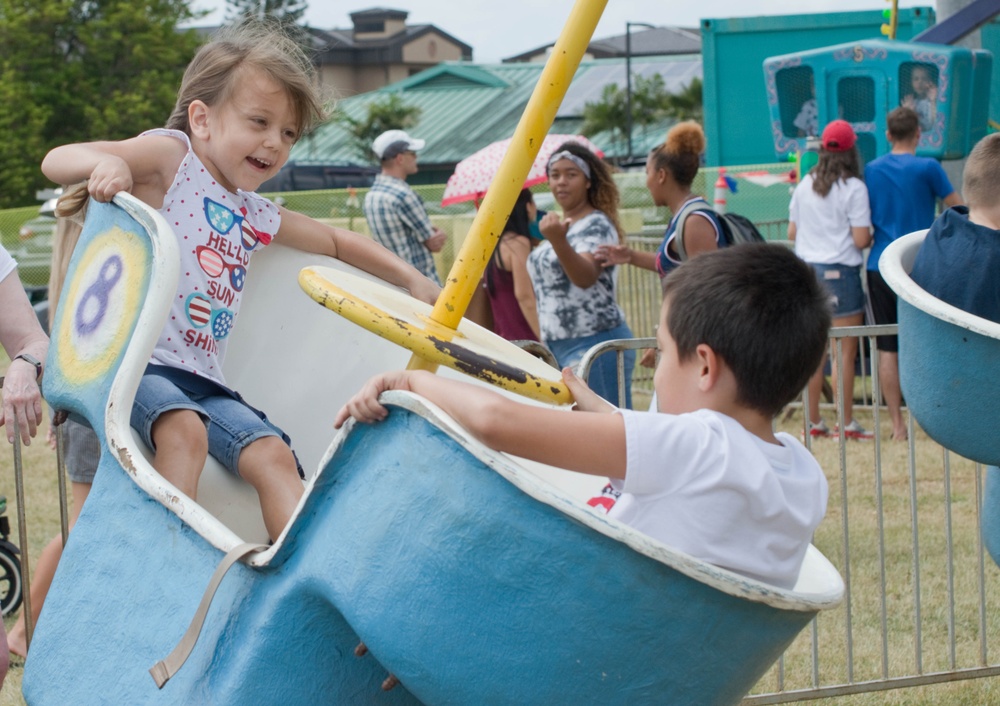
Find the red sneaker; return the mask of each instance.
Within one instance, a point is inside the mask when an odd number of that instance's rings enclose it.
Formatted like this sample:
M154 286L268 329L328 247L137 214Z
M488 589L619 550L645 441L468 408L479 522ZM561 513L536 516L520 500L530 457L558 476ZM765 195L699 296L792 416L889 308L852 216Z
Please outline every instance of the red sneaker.
M821 419L818 423L808 423L808 432L810 437L815 438L826 438L835 436L826 425L825 421Z
M845 438L856 440L872 440L874 437L874 433L863 428L856 420L852 420L851 423L845 426L843 432ZM833 435L838 436L839 432L835 430Z

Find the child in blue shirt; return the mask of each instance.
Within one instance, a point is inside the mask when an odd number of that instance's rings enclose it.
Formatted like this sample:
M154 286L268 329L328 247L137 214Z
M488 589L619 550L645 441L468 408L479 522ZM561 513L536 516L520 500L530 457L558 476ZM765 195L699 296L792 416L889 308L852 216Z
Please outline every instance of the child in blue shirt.
M956 206L946 211L934 222L918 252L911 274L912 279L929 293L942 300L974 315L1000 323L1000 202L1000 133L994 133L980 140L968 157L964 171L962 191L969 206Z

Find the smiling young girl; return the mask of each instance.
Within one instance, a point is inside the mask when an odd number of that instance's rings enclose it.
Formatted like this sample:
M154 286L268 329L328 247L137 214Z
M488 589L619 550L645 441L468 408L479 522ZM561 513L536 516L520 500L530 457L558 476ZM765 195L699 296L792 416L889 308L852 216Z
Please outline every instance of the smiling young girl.
M238 313L250 256L275 238L292 247L338 258L409 290L413 296L432 304L440 288L411 266L371 240L279 207L253 192L284 165L295 142L325 115L307 59L295 43L270 25L251 22L223 32L200 49L185 72L174 109L164 129L155 129L124 141L72 144L53 149L42 162L43 173L58 184L87 180L90 196L104 202L125 190L160 212L175 231L181 250L181 275L177 295L136 396L131 422L154 452L153 468L193 500L207 453L254 486L259 495L267 531L276 540L303 492L297 462L284 435L226 385L222 370L228 335Z

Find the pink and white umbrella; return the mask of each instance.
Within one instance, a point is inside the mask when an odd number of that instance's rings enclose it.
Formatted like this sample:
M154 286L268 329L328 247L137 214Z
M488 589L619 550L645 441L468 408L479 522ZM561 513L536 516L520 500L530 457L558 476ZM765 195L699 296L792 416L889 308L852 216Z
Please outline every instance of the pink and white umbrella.
M498 169L512 138L489 144L458 163L453 174L449 177L441 203L445 206L466 201L481 201ZM588 139L580 135L570 135L550 134L545 137L522 188L527 188L547 181L547 161L560 145L569 141L574 141L588 148L601 158L604 153Z

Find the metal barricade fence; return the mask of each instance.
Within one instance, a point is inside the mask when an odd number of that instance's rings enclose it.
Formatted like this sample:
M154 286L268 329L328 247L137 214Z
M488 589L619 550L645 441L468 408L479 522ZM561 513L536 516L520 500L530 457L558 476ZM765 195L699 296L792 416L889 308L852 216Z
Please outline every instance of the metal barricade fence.
M810 439L803 414L808 399L793 402L776 422L777 428L803 437L827 474L830 491L827 515L815 533L814 543L840 571L846 584L843 606L819 615L743 701L745 705L774 704L972 679L1000 675L1000 661L990 657L990 648L1000 632L1000 572L984 550L979 531L983 489L983 467L946 450L927 437L907 412L908 441L892 441L888 413L872 400L879 400L878 364L865 362L856 381L854 414L876 431L873 440ZM861 360L877 358L876 336L895 334L896 325L836 328L831 331L831 348L838 353L844 337L862 337ZM580 366L585 377L594 358L604 352L630 349L655 346L655 338L607 342L588 351ZM834 414L840 429L844 426L843 407L839 400L820 404L825 415ZM650 389L638 374L633 382L634 400Z

